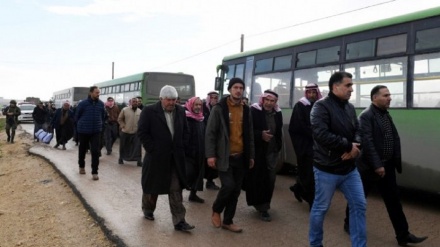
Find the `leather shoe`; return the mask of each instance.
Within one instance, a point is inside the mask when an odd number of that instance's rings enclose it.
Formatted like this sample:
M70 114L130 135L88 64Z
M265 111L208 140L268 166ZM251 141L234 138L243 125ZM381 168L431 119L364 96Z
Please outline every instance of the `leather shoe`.
M216 185L213 181L207 181L206 184L206 188L212 190L219 190L220 188L220 187Z
M296 199L300 202L302 202L301 190L298 184L294 184L296 185L291 186L289 189L293 192Z
M269 213L267 211L263 211L262 213L261 211L260 217L262 221L270 222L271 221L271 217Z
M213 212L212 215L212 225L213 223L214 227L218 228L221 227L222 223L221 225L221 217L219 213L215 212Z
M350 235L349 223L348 225L347 222L344 222L344 231L348 234Z
M144 218L148 219L149 220L154 221L155 220L154 216L155 215L151 212L147 213L144 213Z
M240 233L244 230L243 229L234 224L227 225L223 224L222 227L224 229L231 231L231 232Z
M120 157L118 160L118 164L122 164L121 165L125 163L123 161Z
M408 243L414 243L412 244L419 243L420 243L424 241L428 238L427 236L421 237L417 237L414 235L410 233L405 238L398 240L398 245L401 246L407 246Z
M190 194L189 199L189 201L194 202L200 203L204 203L204 199L201 198L195 194Z
M85 169L86 168L81 168L80 166L79 170L79 174L86 174Z
M175 230L178 231L189 231L195 228L195 226L191 225L190 225L186 222L184 221L182 221L180 222L174 226Z

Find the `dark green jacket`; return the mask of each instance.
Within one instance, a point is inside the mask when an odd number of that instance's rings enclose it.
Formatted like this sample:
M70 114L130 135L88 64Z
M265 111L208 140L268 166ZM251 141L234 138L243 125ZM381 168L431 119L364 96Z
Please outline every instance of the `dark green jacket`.
M229 143L229 112L226 100L229 98L225 96L220 102L213 107L207 124L205 138L205 154L207 158L216 157L216 166L219 171L227 171L229 167L230 146ZM248 105L243 105L243 124L244 166L249 168L249 160L255 158L253 126L252 116Z

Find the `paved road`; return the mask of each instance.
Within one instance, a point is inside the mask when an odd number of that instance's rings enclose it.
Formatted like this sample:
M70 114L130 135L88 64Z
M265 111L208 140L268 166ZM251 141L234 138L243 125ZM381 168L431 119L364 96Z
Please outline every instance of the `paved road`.
M244 228L244 232L240 234L233 233L212 227L210 219L212 203L216 195L215 191L207 191L199 192L200 196L207 201L203 204L192 203L188 202L188 191L184 191L184 204L187 210L187 221L197 227L190 233L178 232L174 230L169 209L167 196L159 196L155 222L144 219L141 209L141 168L136 166L136 162L127 162L123 165L118 165L118 142L115 143L114 152L110 155L103 154L100 160L99 175L99 181L92 181L90 162L91 158L88 154L86 160L86 175L78 175L77 154L77 147L70 141L65 151L53 148L54 139L50 145L39 143L35 143L30 152L44 157L53 164L77 192L95 218L102 223L121 244L134 247L147 246L284 246L308 246L308 205L295 200L288 188L294 182L294 178L290 176L278 176L271 210L272 222L264 222L260 220L254 209L246 205L244 193L241 194L234 222ZM410 199L404 199L404 207L410 226L410 231L418 235L428 235L429 239L419 246L440 246L440 204L411 199L414 195L409 195ZM392 228L382 201L375 195L368 198L367 220L368 236L368 245L373 247L386 246L397 246ZM341 193L337 192L325 221L324 246L335 246L339 247L350 246L349 236L343 231L343 219L345 211L345 201ZM33 124L22 124L23 130L32 134Z

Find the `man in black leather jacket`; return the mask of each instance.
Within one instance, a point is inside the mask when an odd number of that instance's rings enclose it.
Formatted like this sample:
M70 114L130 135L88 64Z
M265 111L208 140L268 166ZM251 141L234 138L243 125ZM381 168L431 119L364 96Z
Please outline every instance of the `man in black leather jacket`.
M383 199L395 232L397 241L400 246L405 246L409 243L420 243L428 237L417 237L410 233L407 221L400 202L399 193L396 181L396 172L402 173L400 137L390 115L387 110L389 108L391 100L391 95L387 87L382 85L377 85L371 91L371 98L372 104L359 115L360 130L362 141L363 150L357 165L361 174L365 195L367 196L372 187L376 184L379 191ZM347 218L344 227L348 233L348 228L349 222Z
M326 213L330 206L332 198L336 189L341 190L350 205L350 236L353 247L366 247L366 221L365 216L366 206L366 202L359 173L356 168L355 160L359 153L360 144L359 127L354 106L348 102L351 96L353 83L351 74L346 72L336 72L330 77L329 84L330 92L328 96L316 102L313 107L311 113L311 120L312 132L314 143L314 165L315 189L315 197L310 214L310 227L309 236L310 246L322 246L323 234L323 224Z

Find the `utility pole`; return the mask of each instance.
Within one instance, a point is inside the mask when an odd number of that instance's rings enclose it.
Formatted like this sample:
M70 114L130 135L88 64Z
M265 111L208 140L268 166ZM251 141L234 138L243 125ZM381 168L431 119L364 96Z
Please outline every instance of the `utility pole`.
M112 81L114 78L114 62L112 62Z
M241 43L240 52L243 52L244 50L244 34L241 34Z

